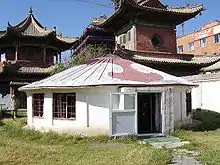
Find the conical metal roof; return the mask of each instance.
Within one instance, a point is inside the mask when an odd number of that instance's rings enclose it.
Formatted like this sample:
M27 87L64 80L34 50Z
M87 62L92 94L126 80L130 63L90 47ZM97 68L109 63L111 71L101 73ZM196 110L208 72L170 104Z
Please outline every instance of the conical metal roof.
M87 64L76 66L61 72L42 80L33 83L22 87L21 86L20 90L27 90L47 88L76 88L92 86L104 86L108 85L115 86L138 86L171 85L195 85L181 78L170 75L165 73L145 66L113 55L107 55L107 56L99 58L89 61Z

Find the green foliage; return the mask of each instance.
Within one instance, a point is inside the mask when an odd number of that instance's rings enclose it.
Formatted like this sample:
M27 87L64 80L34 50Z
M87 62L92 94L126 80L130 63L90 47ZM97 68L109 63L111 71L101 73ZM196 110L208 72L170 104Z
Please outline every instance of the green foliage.
M107 47L106 49L105 45L88 45L83 51L83 52L77 55L72 55L69 60L64 63L58 63L55 67L55 68L52 73L53 74L60 72L71 67L79 65L84 64L90 60L98 57L106 55L108 52Z
M202 131L208 131L213 130L220 129L220 114L216 112L206 110L202 110L200 111L194 112L193 117L193 122L195 123L188 125L190 124L182 126L181 129L187 130Z
M204 131L220 129L220 113L215 112L211 111L207 111L203 110L200 112L196 112L194 115L194 119L197 120L201 121L201 125L200 123L197 128L194 128L197 130Z
M52 75L56 73L58 73L66 69L66 66L62 63L57 63L54 68L52 72L51 73Z

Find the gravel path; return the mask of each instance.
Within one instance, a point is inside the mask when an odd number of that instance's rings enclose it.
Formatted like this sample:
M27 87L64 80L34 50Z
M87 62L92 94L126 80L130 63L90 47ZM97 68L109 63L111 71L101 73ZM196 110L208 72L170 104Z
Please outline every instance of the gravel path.
M202 165L201 163L194 158L194 156L198 155L200 153L193 151L189 151L182 149L178 149L180 150L174 150L173 157L173 161L172 165Z

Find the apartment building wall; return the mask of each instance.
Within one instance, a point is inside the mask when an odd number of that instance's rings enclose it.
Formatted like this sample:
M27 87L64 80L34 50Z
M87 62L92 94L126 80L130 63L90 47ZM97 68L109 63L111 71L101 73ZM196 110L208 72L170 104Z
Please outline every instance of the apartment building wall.
M215 21L211 22L202 26L201 29L195 32L189 34L182 37L177 38L177 49L178 53L190 54L201 55L208 55L219 54L220 52L220 21ZM183 51L182 49L183 47Z

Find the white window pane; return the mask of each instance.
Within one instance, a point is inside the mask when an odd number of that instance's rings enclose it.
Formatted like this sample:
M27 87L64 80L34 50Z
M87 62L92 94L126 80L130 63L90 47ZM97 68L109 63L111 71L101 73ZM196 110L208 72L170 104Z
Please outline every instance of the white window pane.
M111 104L112 110L134 110L135 108L135 94L125 94L121 93L123 94L117 93L119 94L112 94L111 99L112 99Z
M194 50L194 43L193 42L188 44L189 50Z
M206 38L204 38L200 40L200 47L202 47L206 46Z
M124 101L125 99L124 103L124 107L125 111L127 109L135 109L135 95L133 94L125 94L124 97Z
M131 33L132 32L128 31L127 36L127 40L130 41L131 41Z
M216 34L215 36L214 34L214 43L219 43L220 39L220 34Z
M111 100L112 98L111 102L112 101L111 105L113 110L114 109L119 109L120 99L120 95L116 94L112 94L111 98L112 96Z
M123 44L127 43L126 42L126 35L123 35Z
M178 53L183 53L183 46L178 46Z

